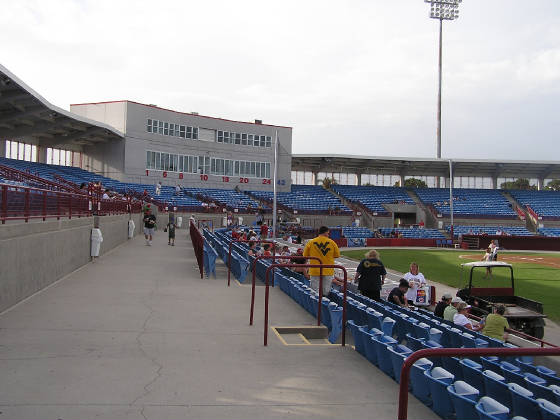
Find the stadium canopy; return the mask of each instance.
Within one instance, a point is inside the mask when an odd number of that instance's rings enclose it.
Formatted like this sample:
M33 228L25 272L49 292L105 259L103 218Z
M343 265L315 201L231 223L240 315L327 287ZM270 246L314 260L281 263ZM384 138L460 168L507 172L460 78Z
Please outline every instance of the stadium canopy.
M47 147L71 148L71 146L90 146L123 139L124 134L107 125L77 115L51 104L19 79L3 66L0 64L0 138L6 140L21 141Z
M369 174L411 176L430 176L449 177L449 160L453 161L453 177L466 177L471 176L497 178L518 178L541 179L560 178L560 161L510 161L453 159L440 159L400 157L373 157L349 155L343 155L293 154L292 159L292 171L303 171L317 173L340 173Z

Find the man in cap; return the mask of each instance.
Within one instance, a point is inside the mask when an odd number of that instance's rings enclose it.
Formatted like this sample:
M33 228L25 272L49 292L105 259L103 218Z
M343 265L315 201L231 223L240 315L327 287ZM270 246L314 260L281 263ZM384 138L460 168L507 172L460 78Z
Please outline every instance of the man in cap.
M437 304L434 311L434 315L438 317L443 318L444 311L450 304L452 299L452 295L449 293L444 293L442 296L441 301L437 303Z
M451 301L451 304L446 307L444 311L443 316L444 320L447 320L453 322L453 318L454 316L457 312L457 306L459 303L463 303L463 300L459 297L455 296Z

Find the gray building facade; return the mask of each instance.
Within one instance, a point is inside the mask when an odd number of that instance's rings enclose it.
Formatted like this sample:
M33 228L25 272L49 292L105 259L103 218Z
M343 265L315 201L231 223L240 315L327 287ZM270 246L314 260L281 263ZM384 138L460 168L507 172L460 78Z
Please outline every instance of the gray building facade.
M180 185L188 187L253 190L272 190L274 163L274 145L277 132L279 138L277 185L279 191L290 191L291 181L292 128L267 124L242 122L175 111L129 101L111 102L72 104L70 110L75 114L110 125L124 134L124 142L84 147L84 169L102 173L106 176L126 182L153 184L160 180L165 185Z

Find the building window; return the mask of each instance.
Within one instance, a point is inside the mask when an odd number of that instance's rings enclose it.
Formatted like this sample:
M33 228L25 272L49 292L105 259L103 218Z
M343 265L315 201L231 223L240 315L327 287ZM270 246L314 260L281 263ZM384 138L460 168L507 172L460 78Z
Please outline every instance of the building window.
M271 138L272 137L268 136L266 138L266 147L271 147Z
M152 121L153 120L149 119L147 121L147 132L151 133L152 131Z
M186 131L186 127L184 125L180 125L179 133L179 137L184 138L185 138Z
M222 131L217 131L217 142L219 143L223 143L224 141L224 132Z

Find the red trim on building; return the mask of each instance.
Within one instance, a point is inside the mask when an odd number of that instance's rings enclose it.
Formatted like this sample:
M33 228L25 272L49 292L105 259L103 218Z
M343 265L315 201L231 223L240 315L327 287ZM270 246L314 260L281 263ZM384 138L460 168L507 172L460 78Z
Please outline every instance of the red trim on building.
M115 101L93 102L87 103L69 104L71 106L98 105L116 103L129 102L133 104L140 105L161 110L177 113L177 114L188 115L194 117L199 117L217 120L236 123L249 124L261 126L284 128L293 129L289 126L283 126L268 124L257 124L253 122L239 121L216 117L207 116L198 114L193 114L189 112L184 112L176 111L171 109L159 107L154 105L150 105L128 100L119 100Z

